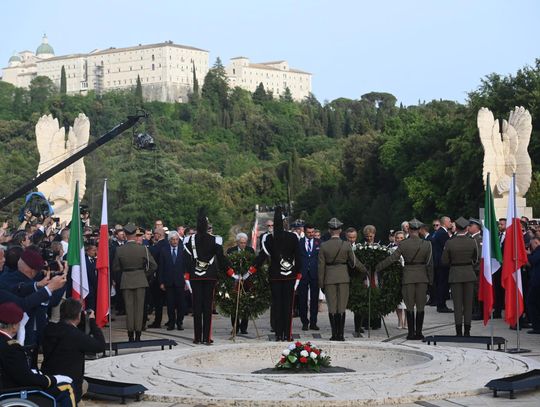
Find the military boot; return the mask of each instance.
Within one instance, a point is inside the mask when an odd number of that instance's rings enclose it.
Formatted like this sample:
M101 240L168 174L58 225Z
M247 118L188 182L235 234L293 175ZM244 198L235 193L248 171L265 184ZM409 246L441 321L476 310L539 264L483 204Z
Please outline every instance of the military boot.
M134 340L134 335L133 331L128 331L128 340L129 342L133 342Z
M471 335L470 336L471 325L469 325L465 324L464 327L464 336L466 337L470 337Z
M406 338L408 340L414 340L416 339L415 332L415 322L414 311L410 311L408 310L407 309L406 314L408 329L408 334Z
M424 339L424 337L422 333L423 324L424 320L424 311L419 312L418 310L416 316L415 339L420 340Z
M345 318L346 314L342 312L340 321L340 325L338 328L338 341L345 341L344 336Z
M462 337L463 335L462 330L462 326L461 324L457 324L455 325L456 331L456 336L458 337Z
M336 329L335 318L335 314L329 313L329 318L331 327L331 331L332 333L330 339L332 341L336 340L337 338Z
M342 314L337 313L335 314L334 315L334 327L335 325L334 332L334 339L335 341L339 341L340 339L340 334L341 324Z
M135 340L136 342L140 342L141 340L141 331L135 331Z

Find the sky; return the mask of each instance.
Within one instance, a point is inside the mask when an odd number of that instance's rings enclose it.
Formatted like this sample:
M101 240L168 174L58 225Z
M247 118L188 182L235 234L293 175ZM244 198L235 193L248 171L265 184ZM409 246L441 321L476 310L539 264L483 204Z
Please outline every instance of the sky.
M445 99L465 102L468 92L477 89L482 78L491 73L512 74L526 65L532 65L540 55L540 0L326 0L199 0L195 1L173 0L95 0L83 2L76 0L27 1L3 2L1 11L0 38L0 66L5 67L13 51L36 50L45 32L57 55L89 52L97 48L122 47L168 41L210 50L210 64L219 56L226 65L232 57L246 56L253 62L287 60L290 66L313 73L312 91L321 102L342 97L356 99L371 91L390 92L406 105L434 99Z

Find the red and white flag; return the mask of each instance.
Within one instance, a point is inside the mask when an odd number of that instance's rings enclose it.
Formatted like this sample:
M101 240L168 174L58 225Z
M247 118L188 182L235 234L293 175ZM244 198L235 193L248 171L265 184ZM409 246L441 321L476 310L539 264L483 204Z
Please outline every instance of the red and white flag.
M493 197L490 185L490 176L488 172L486 184L482 241L482 253L480 267L478 299L482 301L484 325L486 325L490 317L493 306L493 287L492 276L501 266L502 260L502 256L498 234L498 230L497 219L495 214Z
M504 242L504 248L502 274L502 285L505 290L505 320L511 326L515 326L517 321L524 311L523 293L521 273L521 267L527 264L527 256L521 227L520 218L515 207L515 175L511 181L507 213L507 217L506 236Z
M107 323L110 310L110 295L109 291L110 287L109 268L109 243L108 224L107 201L107 190L106 179L104 183L102 207L102 215L100 229L100 236L98 250L98 254L96 266L97 272L96 316L96 324L102 329Z
M258 230L258 220L257 215L256 215L254 224L251 235L251 246L255 252L257 250L257 246Z

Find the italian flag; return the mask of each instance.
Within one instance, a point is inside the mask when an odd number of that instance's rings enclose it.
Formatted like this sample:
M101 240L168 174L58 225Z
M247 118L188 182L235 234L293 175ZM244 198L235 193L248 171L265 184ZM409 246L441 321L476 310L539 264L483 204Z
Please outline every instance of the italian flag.
M77 181L76 185L72 216L70 227L70 233L67 258L69 267L71 265L72 297L76 299L83 300L88 295L89 291L88 277L86 267L86 262L80 214L79 199L79 182Z
M504 243L504 252L502 272L502 285L505 290L505 321L511 326L515 326L517 321L524 311L523 293L521 273L521 267L527 264L528 260L519 216L515 207L515 173L511 180L507 214L507 218L506 235Z
M107 182L105 179L104 183L100 232L100 236L98 248L98 253L96 266L98 274L97 277L96 317L96 323L98 327L103 328L107 323L110 310L110 296L109 291L110 287L109 268L109 246L108 223L107 198Z
M502 261L502 256L498 234L498 225L494 207L494 202L492 192L490 185L490 175L489 172L487 176L484 211L484 217L482 231L482 253L480 265L480 276L478 298L483 304L483 313L484 325L486 325L490 317L493 306L493 288L492 275L501 267Z

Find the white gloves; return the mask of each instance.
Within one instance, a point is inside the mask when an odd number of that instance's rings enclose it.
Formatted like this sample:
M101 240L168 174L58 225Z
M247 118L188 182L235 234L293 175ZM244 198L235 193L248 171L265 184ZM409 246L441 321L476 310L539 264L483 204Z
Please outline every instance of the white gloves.
M189 280L187 280L186 279L185 284L188 289L191 294L192 292L192 288Z
M294 289L294 291L296 291L300 282L300 281L298 278L295 282Z
M248 272L246 272L242 277L243 280L247 280L247 278L248 278L252 275Z
M232 277L234 280L239 280L240 278L241 277L237 274L233 274Z
M64 375L54 375L55 380L56 378L57 384L64 383L71 384L73 380L69 377Z

